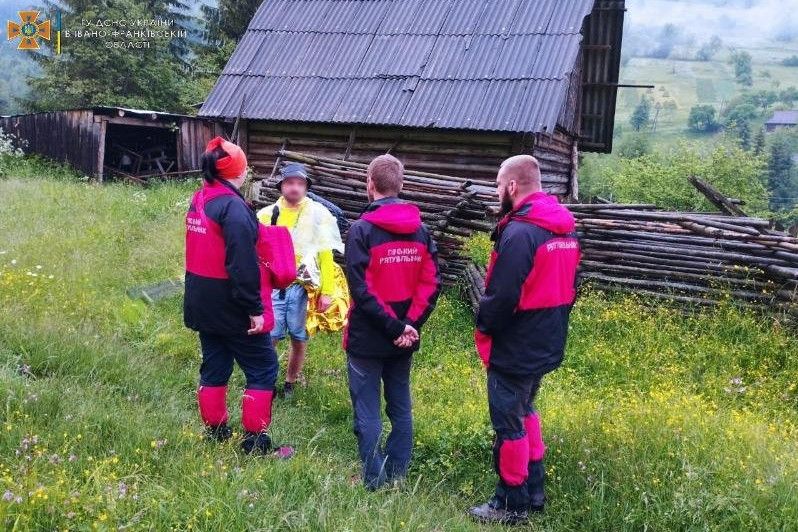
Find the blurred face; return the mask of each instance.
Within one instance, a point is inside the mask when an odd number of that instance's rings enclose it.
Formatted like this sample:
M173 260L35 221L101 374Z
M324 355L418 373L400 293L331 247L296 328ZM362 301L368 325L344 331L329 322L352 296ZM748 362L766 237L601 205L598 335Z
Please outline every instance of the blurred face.
M303 179L295 177L289 177L284 180L281 185L281 192L283 197L291 204L297 204L305 198L307 191L307 182Z
M517 183L514 179L511 179L510 172L502 168L499 172L496 179L497 187L497 194L501 203L500 215L502 216L508 213L512 210L515 196L518 190Z
M234 179L227 180L232 184L232 185L239 189L242 187L246 180L247 176L247 171L245 170L240 176Z

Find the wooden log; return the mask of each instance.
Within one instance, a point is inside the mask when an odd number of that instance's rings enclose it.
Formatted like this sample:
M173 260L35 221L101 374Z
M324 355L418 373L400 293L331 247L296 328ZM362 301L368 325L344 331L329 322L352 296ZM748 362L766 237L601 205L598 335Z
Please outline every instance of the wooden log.
M678 269L651 266L647 267L611 264L590 260L583 260L580 264L584 271L626 273L640 275L638 276L676 280L690 280L711 285L721 285L725 284L748 287L755 289L776 291L782 285L764 282L749 278L721 277L704 273L697 273L701 270L686 271Z
M715 258L719 260L764 266L771 265L788 265L787 261L778 258L757 256L738 253L701 249L697 247L690 247L682 245L665 247L629 242L605 241L585 238L581 240L584 245L601 248L622 249L645 251L668 257L677 255L701 258Z
M648 289L655 287L670 290L684 292L692 292L707 295L716 295L720 299L729 295L748 301L769 302L773 301L773 296L756 292L744 290L726 290L678 282L660 281L649 279L632 279L616 277L604 274L591 272L584 272L582 278L593 279L609 283L620 284Z
M721 211L732 216L746 216L745 212L732 202L715 188L705 181L695 176L689 176L687 180L714 205Z

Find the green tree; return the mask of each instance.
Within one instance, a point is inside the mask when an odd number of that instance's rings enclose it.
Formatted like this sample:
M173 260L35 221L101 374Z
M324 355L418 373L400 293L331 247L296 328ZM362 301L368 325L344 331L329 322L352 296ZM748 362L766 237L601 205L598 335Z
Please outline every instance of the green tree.
M753 153L758 156L763 154L765 150L766 140L764 128L759 128L754 138L753 145Z
M737 51L732 53L731 62L734 67L735 73L735 78L737 82L745 86L750 86L753 84L752 69L752 57L748 52L742 51Z
M771 195L769 204L771 211L790 210L794 204L794 198L798 191L793 179L794 163L792 159L793 151L792 144L787 135L776 135L771 142L767 166L768 189Z
M798 100L798 90L795 86L790 86L778 92L778 101L783 103L786 105L791 107L796 100Z
M202 9L206 19L206 25L205 36L206 42L220 44L225 41L231 40L235 42L241 39L263 0L219 0L217 5L203 5Z
M643 96L630 117L630 123L636 131L640 131L640 129L645 127L650 123L651 107L650 100L645 96Z
M149 38L149 47L132 49L105 47L103 38L70 38L63 41L63 54L55 56L46 50L34 55L41 68L41 75L30 80L31 93L23 102L27 110L38 111L100 105L118 105L181 112L191 111L190 105L202 99L204 94L187 67L187 38L166 36ZM65 28L83 29L82 20L148 20L155 19L176 20L176 25L168 29L177 31L185 28L187 4L177 0L109 0L102 2L83 0L65 0L57 5L62 12L62 21ZM48 8L55 9L55 4L49 3Z
M745 150L750 150L752 141L750 124L747 120L735 125L735 130L737 135L737 139L741 147Z
M747 101L761 108L764 113L772 104L779 100L779 93L771 90L761 90L759 91L752 92L746 96Z
M716 34L708 41L700 46L696 54L696 59L700 61L710 61L722 47L722 40Z
M752 103L737 103L731 104L723 111L723 123L725 127L729 127L732 123L737 123L737 124L757 118L760 114L757 108Z
M688 127L692 130L698 132L714 132L719 126L716 117L716 109L711 105L701 104L692 107L688 118Z

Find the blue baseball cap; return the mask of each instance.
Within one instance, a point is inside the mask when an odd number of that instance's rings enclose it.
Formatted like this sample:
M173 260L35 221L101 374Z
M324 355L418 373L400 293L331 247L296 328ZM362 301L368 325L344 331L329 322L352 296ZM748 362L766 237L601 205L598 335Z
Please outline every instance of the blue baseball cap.
M309 189L312 184L312 181L309 176L304 165L300 163L289 163L281 168L276 182L275 187L280 191L282 183L285 179L292 178L297 178L305 180Z

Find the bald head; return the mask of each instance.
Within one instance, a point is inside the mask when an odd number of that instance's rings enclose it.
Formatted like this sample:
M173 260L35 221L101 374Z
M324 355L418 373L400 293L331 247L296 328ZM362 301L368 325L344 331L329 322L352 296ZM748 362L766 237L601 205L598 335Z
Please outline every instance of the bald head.
M501 204L501 212L505 214L515 207L517 203L532 194L541 190L541 176L538 161L530 155L518 155L506 159L501 165L496 179L497 191Z
M497 181L504 181L505 185L511 181L515 181L519 190L523 193L532 193L541 190L541 177L539 164L536 158L530 155L517 155L507 159L501 164L498 176Z

